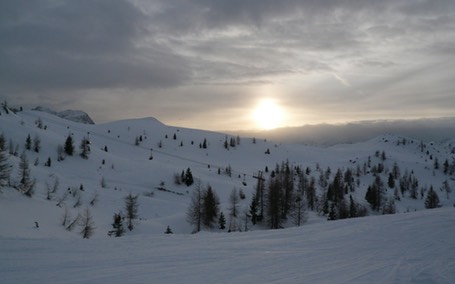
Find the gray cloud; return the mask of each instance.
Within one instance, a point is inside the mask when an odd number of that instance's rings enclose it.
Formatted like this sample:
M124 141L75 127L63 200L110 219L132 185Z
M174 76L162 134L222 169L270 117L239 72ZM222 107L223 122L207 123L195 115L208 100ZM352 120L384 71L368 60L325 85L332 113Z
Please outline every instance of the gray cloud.
M21 101L40 101L42 97L57 104L81 105L82 99L98 103L101 99L111 98L112 102L127 101L130 108L143 109L144 101L154 101L148 107L150 114L171 122L176 117L192 117L215 111L245 111L245 106L258 96L254 88L279 87L280 93L276 95L289 108L305 107L310 103L314 111L328 117L334 112L364 119L366 110L375 111L376 115L398 115L406 102L412 99L405 112L412 113L427 110L444 113L455 104L453 97L455 87L451 78L454 73L455 17L455 2L448 0L441 1L373 0L314 0L304 1L242 0L220 1L198 0L155 1L141 0L82 0L78 1L16 0L0 5L0 94ZM119 107L115 103L104 105L108 109ZM399 102L393 106L392 98ZM97 105L94 110L101 112Z

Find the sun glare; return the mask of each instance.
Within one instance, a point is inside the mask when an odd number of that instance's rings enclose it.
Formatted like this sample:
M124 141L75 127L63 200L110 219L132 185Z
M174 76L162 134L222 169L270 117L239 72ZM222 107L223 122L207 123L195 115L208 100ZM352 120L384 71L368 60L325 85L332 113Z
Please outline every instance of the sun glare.
M271 99L262 99L255 108L252 115L254 122L255 120L256 127L268 130L273 129L279 127L284 117L284 113L282 109L275 100Z

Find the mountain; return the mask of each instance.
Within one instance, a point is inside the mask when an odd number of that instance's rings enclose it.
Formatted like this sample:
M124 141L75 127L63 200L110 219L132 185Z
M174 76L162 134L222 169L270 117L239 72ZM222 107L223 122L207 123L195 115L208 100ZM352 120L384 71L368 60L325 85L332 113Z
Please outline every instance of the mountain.
M418 119L410 120L381 120L359 121L342 124L326 124L306 125L298 127L289 127L263 131L259 131L241 132L242 135L255 136L259 138L266 138L283 143L295 143L311 145L330 146L343 143L355 143L369 140L383 134L391 134L404 136L427 142L442 142L455 139L455 117L448 117L446 118Z
M455 281L453 251L453 207L455 200L455 167L454 162L455 142L428 142L397 134L382 134L362 142L321 147L297 144L289 144L251 137L238 137L222 133L168 126L153 118L131 119L96 125L76 123L42 111L5 112L0 117L0 134L4 137L3 152L10 167L10 177L0 190L0 249L7 257L0 259L3 283L28 282L31 278L59 282L84 283L93 282L132 283L152 282L157 283L181 282L198 283L205 279L209 282L269 282L292 283L311 278L315 283L411 282L429 282L450 283ZM293 210L278 225L284 230L271 230L269 217L254 226L248 216L252 199L261 176L266 187L265 200L270 196L281 178L294 185L294 190L287 195L281 191L277 198L285 204L286 197L299 197L299 190L304 190L305 207L298 207L299 198L290 199ZM229 234L215 226L193 235L195 226L187 222L187 213L197 188L205 189L210 185L218 197L218 206L227 218L226 226L237 232ZM120 238L110 237L114 214L125 214L125 196L138 196L138 218L134 220L134 229ZM88 211L92 217L94 231L89 240L82 240L80 216L86 216ZM352 204L369 217L327 221L347 217L343 208ZM366 199L368 190L380 187L381 205L374 209ZM33 194L26 195L21 184L24 164L28 165ZM437 192L441 209L424 210L430 192ZM180 176L190 170L196 182L188 187L183 183ZM62 149L69 136L76 152L71 156L64 154ZM238 192L236 216L231 215L233 188ZM301 227L296 227L297 208L302 210ZM314 188L314 208L310 206L309 188ZM88 146L90 150L86 159L80 156L81 149ZM390 174L398 175L393 179L394 187L389 185ZM172 237L164 234L168 226L173 232ZM68 224L75 221L76 226L71 231ZM24 264L34 273L24 272ZM270 199L265 209L275 203ZM27 150L28 136L32 147Z
M79 110L66 110L59 112L57 112L49 108L45 107L38 106L32 110L46 112L57 116L71 121L86 124L95 124L94 122L87 113Z

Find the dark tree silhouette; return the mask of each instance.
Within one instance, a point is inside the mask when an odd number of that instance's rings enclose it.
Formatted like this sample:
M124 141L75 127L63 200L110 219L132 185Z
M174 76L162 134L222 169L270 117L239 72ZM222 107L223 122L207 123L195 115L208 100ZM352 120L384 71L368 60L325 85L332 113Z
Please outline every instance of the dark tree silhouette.
M133 230L134 226L133 224L133 220L138 218L138 206L139 208L138 199L138 195L133 196L130 192L125 198L125 205L126 217L128 224L128 226L127 226L130 231Z
M65 142L64 149L65 153L70 156L72 156L74 152L74 146L72 136L69 134Z
M425 208L430 209L437 208L441 207L439 198L437 194L433 189L433 187L430 187L430 189L425 200Z

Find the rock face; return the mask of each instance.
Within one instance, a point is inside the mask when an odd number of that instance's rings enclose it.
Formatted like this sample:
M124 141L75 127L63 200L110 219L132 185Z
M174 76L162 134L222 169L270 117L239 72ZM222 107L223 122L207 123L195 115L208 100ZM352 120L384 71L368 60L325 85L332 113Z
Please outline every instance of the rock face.
M71 121L86 124L95 124L88 114L82 111L78 110L67 110L59 112L57 112L48 108L39 106L35 108L32 110L46 112L57 116Z
M62 118L76 122L87 124L95 124L88 114L82 111L76 110L67 110L60 112L56 115Z

